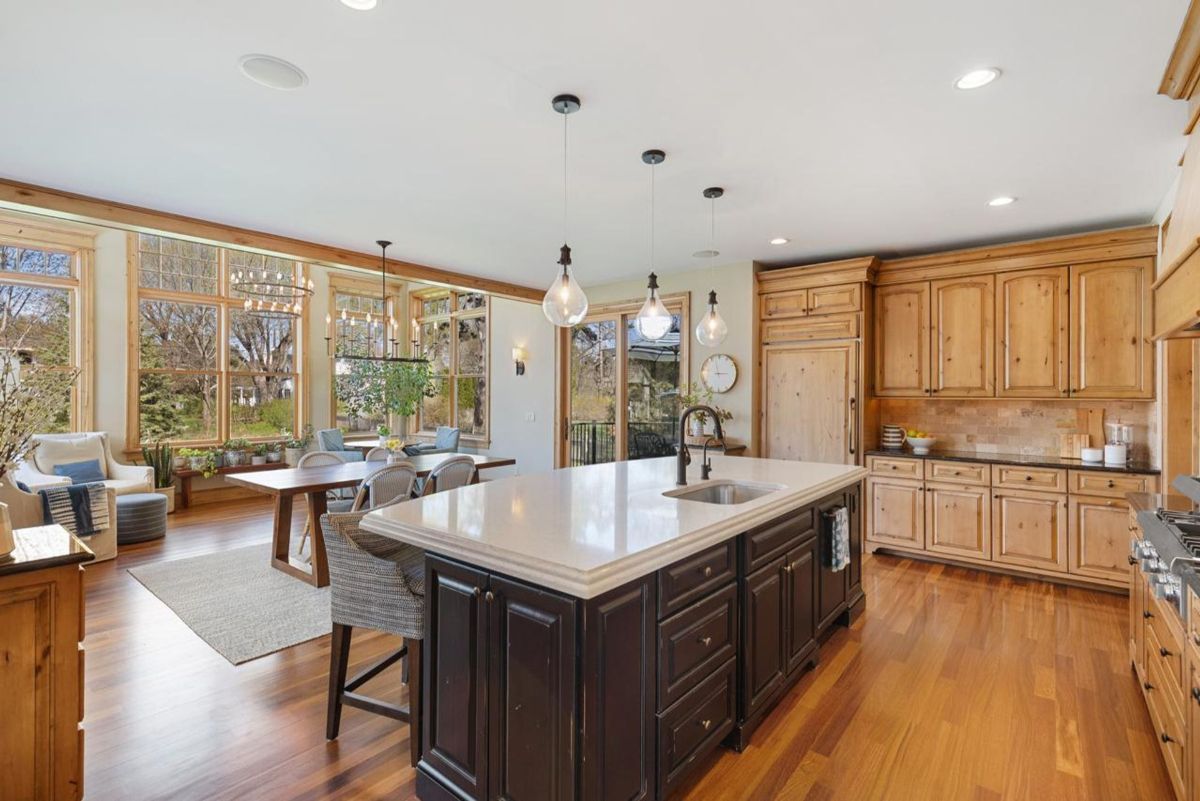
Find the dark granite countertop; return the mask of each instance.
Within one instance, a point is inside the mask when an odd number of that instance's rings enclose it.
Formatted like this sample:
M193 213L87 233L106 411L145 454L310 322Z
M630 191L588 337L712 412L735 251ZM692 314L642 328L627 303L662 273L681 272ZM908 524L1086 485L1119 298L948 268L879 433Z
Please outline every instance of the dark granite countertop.
M17 548L10 554L0 558L0 576L32 571L65 565L83 563L94 559L93 551L59 525L48 525L33 528L17 529L13 532Z
M978 453L973 451L933 450L928 454L916 455L908 448L899 450L879 449L868 450L866 456L878 456L976 462L995 464L1006 464L1031 467L1066 468L1091 471L1159 475L1161 471L1145 462L1136 461L1124 466L1108 466L1101 463L1086 463L1081 460L1057 456L991 453Z

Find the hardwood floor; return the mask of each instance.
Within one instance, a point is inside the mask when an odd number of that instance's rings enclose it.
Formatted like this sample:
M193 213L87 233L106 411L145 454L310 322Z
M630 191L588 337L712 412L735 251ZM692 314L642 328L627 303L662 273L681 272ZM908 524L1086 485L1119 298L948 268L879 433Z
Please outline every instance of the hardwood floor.
M1120 596L887 557L868 557L863 569L868 610L850 631L840 630L822 647L821 664L786 697L741 756L725 750L710 760L674 801L709 799L890 799L1047 799L1170 799L1168 780L1126 654L1126 600ZM191 509L173 516L166 540L122 549L118 560L87 568L86 798L90 801L172 799L413 799L414 773L408 766L408 726L357 710L346 709L338 742L325 742L324 722L329 640L327 636L235 668L209 648L125 571L135 565L262 543L265 558L271 527L270 507L258 500ZM397 640L383 635L356 636L351 656L352 672L397 646ZM396 671L371 684L371 692L394 702L405 700Z

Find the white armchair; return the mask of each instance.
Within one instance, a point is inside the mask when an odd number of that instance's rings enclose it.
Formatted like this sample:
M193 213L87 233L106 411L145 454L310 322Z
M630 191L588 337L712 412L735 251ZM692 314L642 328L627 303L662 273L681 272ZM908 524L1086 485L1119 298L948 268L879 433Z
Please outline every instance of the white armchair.
M42 497L35 490L27 492L18 488L13 480L14 476L6 476L0 483L0 501L8 506L13 526L17 528L26 528L39 526L44 524ZM116 492L110 488L106 492L109 522L109 526L90 536L79 538L94 552L97 562L114 558L117 553L117 536L118 526L116 502Z
M54 469L57 465L96 459L104 476L104 484L118 495L153 492L153 467L121 464L113 458L107 434L100 432L65 434L39 434L33 436L34 449L18 467L13 477L28 486L34 492L41 488L71 484L70 477L55 475Z

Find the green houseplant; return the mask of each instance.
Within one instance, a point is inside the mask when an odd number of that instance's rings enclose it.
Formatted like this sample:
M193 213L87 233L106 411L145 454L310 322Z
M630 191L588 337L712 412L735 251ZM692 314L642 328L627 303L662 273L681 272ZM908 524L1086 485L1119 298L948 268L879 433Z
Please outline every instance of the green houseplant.
M190 448L184 448L179 451L180 455L187 458L190 469L201 473L204 478L209 478L217 473L217 460L216 451Z
M716 413L722 423L732 419L732 413L718 406L713 403L714 395L713 391L694 382L690 382L684 391L679 395L680 413L685 408L699 404L710 406ZM691 429L688 433L695 438L703 435L708 424L709 416L705 411L698 411L690 417L689 422Z
M306 424L303 429L300 437L293 437L284 441L284 446L285 450L284 454L284 458L287 464L294 467L307 449L311 443L313 435L313 429L311 424Z
M411 417L416 414L424 398L433 396L433 366L426 362L402 363L383 363L367 361L353 361L346 373L337 376L336 385L337 397L351 415L366 414L390 414L402 417ZM381 442L386 439L385 435L380 431Z
M151 445L142 445L143 462L154 470L154 491L165 496L167 500L167 513L173 513L175 505L175 496L174 473L175 460L173 450L169 444L161 442L156 442Z
M261 465L266 464L269 447L266 443L260 443L252 447L251 456L251 465Z

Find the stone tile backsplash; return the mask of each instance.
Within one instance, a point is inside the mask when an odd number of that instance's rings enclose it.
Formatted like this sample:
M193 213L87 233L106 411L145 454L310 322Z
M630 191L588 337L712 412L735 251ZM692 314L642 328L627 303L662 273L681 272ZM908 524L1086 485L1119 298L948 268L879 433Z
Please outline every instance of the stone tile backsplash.
M1077 411L1081 408L1104 408L1106 422L1117 421L1132 424L1134 428L1133 458L1158 463L1155 406L1153 401L1087 401L878 399L881 424L892 424L928 432L937 439L935 448L992 453L1008 453L1034 455L1058 455L1060 434L1078 431ZM880 435L877 430L874 435L877 442Z

